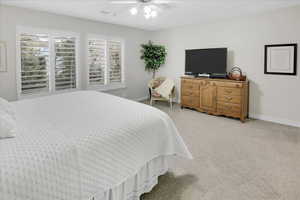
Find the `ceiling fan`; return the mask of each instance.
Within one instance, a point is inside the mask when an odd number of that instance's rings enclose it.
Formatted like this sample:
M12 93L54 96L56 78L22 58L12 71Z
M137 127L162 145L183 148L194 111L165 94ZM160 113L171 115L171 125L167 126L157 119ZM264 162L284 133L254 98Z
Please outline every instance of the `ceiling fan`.
M171 4L184 2L181 0L109 0L109 3L113 4L128 5L132 5L132 6L129 11L130 11L131 15L137 15L142 9L145 18L148 19L157 17L158 13L166 9L170 9L171 8Z
M173 0L110 0L111 3L120 4L130 4L145 3L163 4L174 3L178 2L182 2L183 1Z

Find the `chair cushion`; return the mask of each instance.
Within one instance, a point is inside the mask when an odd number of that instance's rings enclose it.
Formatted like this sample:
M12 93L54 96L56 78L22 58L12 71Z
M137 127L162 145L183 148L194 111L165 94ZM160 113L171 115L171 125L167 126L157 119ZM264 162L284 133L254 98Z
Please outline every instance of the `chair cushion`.
M164 82L166 78L162 77L160 77L158 78L153 79L149 82L148 87L149 87L153 89L157 88L158 87Z
M157 80L154 80L153 83L152 87L155 89L156 88L159 86L160 86L161 82Z
M161 95L155 91L153 91L152 94L153 97L161 97Z

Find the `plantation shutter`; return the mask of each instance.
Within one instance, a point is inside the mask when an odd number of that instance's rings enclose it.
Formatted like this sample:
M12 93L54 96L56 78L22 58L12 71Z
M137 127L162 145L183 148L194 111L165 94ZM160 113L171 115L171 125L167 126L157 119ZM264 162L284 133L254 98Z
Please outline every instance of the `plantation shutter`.
M106 42L105 40L97 39L93 39L88 41L88 54L89 74L89 84L92 85L104 85L105 83L105 78L106 58Z
M109 71L109 82L112 83L121 83L122 81L122 64L121 60L122 52L122 44L121 42L113 41L108 41L108 45L109 63L108 69Z
M49 75L48 71L49 67L49 36L45 34L21 34L20 37L21 59L21 94L27 94L41 92L49 92Z
M60 90L71 89L76 88L76 38L72 37L55 37L54 39L55 57L55 88L56 90Z

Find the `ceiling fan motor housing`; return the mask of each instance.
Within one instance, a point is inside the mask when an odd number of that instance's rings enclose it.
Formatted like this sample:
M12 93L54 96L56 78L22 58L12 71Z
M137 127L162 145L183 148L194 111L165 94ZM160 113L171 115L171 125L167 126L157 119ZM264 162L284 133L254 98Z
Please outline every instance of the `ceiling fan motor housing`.
M139 0L143 3L148 3L152 1L153 0Z

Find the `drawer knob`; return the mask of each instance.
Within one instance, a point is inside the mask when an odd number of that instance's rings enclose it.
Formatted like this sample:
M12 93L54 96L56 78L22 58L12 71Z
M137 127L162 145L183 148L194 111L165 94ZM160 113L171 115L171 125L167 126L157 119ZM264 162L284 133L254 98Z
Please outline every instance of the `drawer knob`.
M232 100L232 97L226 97L227 100Z

